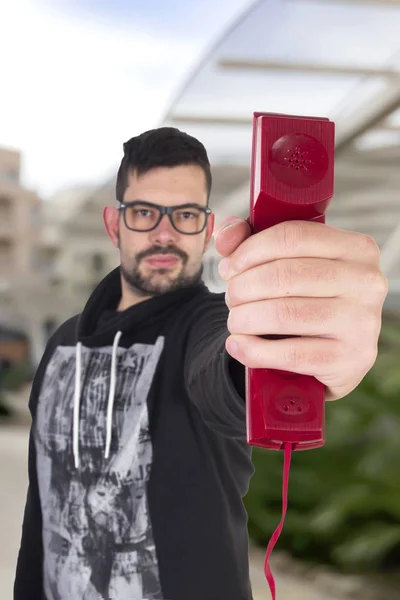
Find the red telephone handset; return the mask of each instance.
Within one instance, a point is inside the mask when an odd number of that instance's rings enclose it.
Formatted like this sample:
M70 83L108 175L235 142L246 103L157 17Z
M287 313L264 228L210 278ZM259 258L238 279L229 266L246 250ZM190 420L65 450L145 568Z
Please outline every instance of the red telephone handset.
M284 221L303 220L325 223L325 212L334 193L334 162L335 124L328 119L255 112L253 118L253 134L250 191L250 223L253 234ZM325 431L324 386L313 377L275 370L248 368L246 372L247 439L249 444L269 449L285 450L283 518L267 549L265 573L270 585L273 598L275 598L275 585L268 564L268 559L282 529L287 506L287 490L291 451L315 448L323 445L325 441Z

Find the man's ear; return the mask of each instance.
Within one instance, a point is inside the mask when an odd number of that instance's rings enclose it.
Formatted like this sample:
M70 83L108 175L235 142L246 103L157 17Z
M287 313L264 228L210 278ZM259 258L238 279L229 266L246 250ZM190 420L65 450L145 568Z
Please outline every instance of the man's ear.
M103 213L103 220L107 234L110 240L114 247L119 248L119 213L118 209L114 206L109 205L104 208Z

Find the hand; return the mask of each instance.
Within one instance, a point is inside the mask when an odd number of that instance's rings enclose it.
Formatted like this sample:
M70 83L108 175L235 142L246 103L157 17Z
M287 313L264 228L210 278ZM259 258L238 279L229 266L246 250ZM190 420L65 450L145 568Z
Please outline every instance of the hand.
M229 309L228 328L230 335L226 342L226 351L246 367L279 369L314 376L326 386L326 400L335 400L351 393L375 363L381 326L382 307L388 290L388 283L380 268L380 250L373 239L360 233L336 229L325 224L303 221L282 223L252 236L248 223L243 219L230 218L220 225L214 236L217 251L224 257L219 266L220 276L227 282L226 301ZM273 334L302 337L267 341L257 336Z

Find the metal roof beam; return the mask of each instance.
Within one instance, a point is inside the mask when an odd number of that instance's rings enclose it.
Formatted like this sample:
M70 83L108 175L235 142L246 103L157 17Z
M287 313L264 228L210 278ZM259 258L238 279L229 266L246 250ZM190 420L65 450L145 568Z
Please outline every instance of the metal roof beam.
M351 229L362 231L381 231L383 230L389 234L393 228L393 222L400 219L400 211L394 212L395 211L382 214L376 209L373 211L367 213L361 209L359 211L349 208L349 210L343 209L342 211L334 210L332 205L332 209L328 210L326 215L327 223L341 229Z
M223 69L242 70L249 71L253 70L262 71L286 71L292 73L297 72L315 74L362 76L370 76L391 78L400 81L400 71L394 69L384 68L365 67L359 66L309 63L304 63L292 61L280 61L232 58L223 58L218 61L218 66Z
M216 115L206 115L178 113L172 116L167 120L172 124L187 124L211 126L245 126L247 127L252 125L252 117ZM400 124L384 121L382 122L377 122L373 129L379 131L383 131L400 132Z
M377 130L382 131L400 132L400 123L393 123L386 121L382 123L377 125L376 128Z
M391 271L397 268L398 271L400 260L400 221L399 223L390 236L387 240L382 249L381 254L381 270L385 273L386 277L390 277Z
M367 151L361 151L357 154L353 154L341 155L336 161L335 168L336 176L344 179L349 178L353 180L357 178L364 180L376 180L380 178L387 179L389 177L400 181L400 170L393 169L393 165L389 161L386 165L384 159L379 163L379 147L372 153L367 153ZM378 164L373 163L375 158ZM368 165L368 169L366 169L366 162ZM400 165L400 157L399 162Z
M179 113L167 119L169 122L175 124L183 123L190 124L208 125L215 126L252 126L252 117L245 117L206 115L199 115L179 114Z
M400 7L400 0L317 0L317 2L323 4L324 2L331 4L335 3L344 4L349 5L347 4L366 5L374 5L380 7ZM297 3L304 2L310 2L310 0L293 0ZM316 0L311 0L312 3L315 3Z
M370 100L361 107L356 107L345 119L338 122L336 128L336 153L341 152L347 148L359 137L376 126L400 107L400 82L392 82L387 87L385 91L381 91L374 99Z

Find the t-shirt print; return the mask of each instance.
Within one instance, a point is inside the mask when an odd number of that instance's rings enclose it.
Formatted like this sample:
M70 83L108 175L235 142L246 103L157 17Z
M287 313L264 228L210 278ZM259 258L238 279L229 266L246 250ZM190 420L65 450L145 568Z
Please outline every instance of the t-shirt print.
M80 467L75 469L72 449L74 391L76 363L74 347L58 347L47 367L39 398L35 435L38 477L43 519L44 573L44 589L47 600L163 600L146 492L152 461L152 446L150 437L147 398L164 345L164 337L159 337L155 344L135 344L129 348L118 348L116 372L117 376L114 404L111 451L108 459L104 458L106 439L106 418L110 380L112 347L92 348L82 347L82 370L79 433Z

